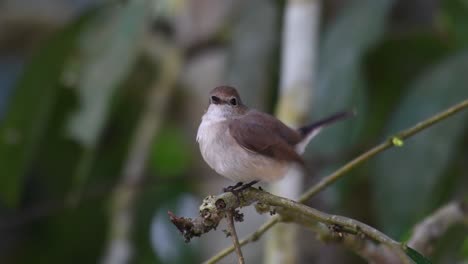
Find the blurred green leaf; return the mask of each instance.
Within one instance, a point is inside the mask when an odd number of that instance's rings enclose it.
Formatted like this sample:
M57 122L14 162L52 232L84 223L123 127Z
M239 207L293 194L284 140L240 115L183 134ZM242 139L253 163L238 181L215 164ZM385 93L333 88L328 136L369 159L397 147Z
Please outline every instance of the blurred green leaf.
M92 169L96 155L95 146L105 126L110 110L112 100L125 80L129 75L135 63L142 45L143 36L150 9L148 0L131 0L122 5L109 5L93 22L87 29L80 40L81 55L79 65L71 65L71 72L75 71L77 76L77 90L79 98L80 107L71 117L66 130L72 138L87 148L81 158L74 179L74 185L69 198L76 203L80 198L82 189Z
M10 102L8 112L0 129L0 159L3 163L0 167L1 182L0 187L0 198L9 206L17 205L21 189L22 180L38 147L38 142L47 126L53 108L55 104L61 76L64 66L74 50L79 34L95 12L90 12L68 26L62 31L54 36L40 49L27 66L19 80L13 96Z
M455 45L459 47L466 47L468 44L468 1L464 0L448 0L440 2L442 3L441 12L441 18L440 18L442 25L448 32L455 42Z
M167 127L161 131L156 139L152 149L151 164L155 172L162 176L174 176L181 175L188 168L191 157L187 150L186 136L181 132L181 128L171 127Z
M102 256L108 238L109 220L109 201L113 194L113 187L121 174L121 168L128 155L128 147L134 134L134 130L144 106L141 102L146 98L148 89L156 75L153 67L147 63L145 59L139 58L137 64L123 86L116 103L112 105L110 116L96 150L95 160L90 172L89 179L86 183L86 187L82 192L81 200L77 207L60 209L49 216L42 216L36 221L21 230L31 227L36 231L28 235L28 242L19 247L14 251L10 251L12 261L0 260L0 263L68 263L67 258L74 256L72 263L97 263ZM76 104L75 96L72 89L60 89L58 101L54 109L54 115L42 139L38 156L34 160L34 172L28 180L30 188L24 190L25 207L32 208L41 207L51 201L62 201L69 193L73 178L69 176L71 171L75 171L76 166L83 154L83 148L64 133L63 128L71 112ZM138 239L144 240L148 244L148 234L149 226L144 226L146 233L138 233ZM152 205L158 207L159 203L152 200ZM145 186L142 191L149 191ZM146 214L151 215L154 211L150 211ZM67 230L71 227L77 227L72 230ZM48 250L51 246L55 250ZM135 255L140 253L141 247ZM89 232L79 231L85 229ZM90 238L89 233L94 234Z
M405 251L406 254L417 264L431 264L431 261L430 261L421 254L415 250L408 246L406 246Z
M468 238L467 236L463 242L461 249L461 253L462 257L466 260L468 260Z
M127 1L125 5L112 5L95 19L81 39L82 59L78 81L78 91L81 106L71 119L68 128L69 135L85 146L90 147L94 146L104 126L112 98L119 86L128 76L138 55L149 11L148 1L135 0Z
M406 141L404 146L400 148L393 148L378 156L373 171L371 181L373 185L373 202L379 221L385 232L392 236L399 237L419 219L422 215L427 214L437 200L433 193L441 184L443 173L456 153L459 142L462 138L466 124L466 111L439 123ZM468 80L468 75L465 71L468 67L468 52L464 52L455 54L432 69L424 73L409 89L407 94L403 94L400 105L393 114L387 129L386 135L390 135L414 124L467 98L468 94L466 87Z
M463 263L463 259L468 260L467 258L463 256L461 249L465 240L467 239L468 229L465 224L459 223L461 224L451 226L450 228L446 230L444 234L431 244L432 248L431 255L431 260L435 263Z
M27 236L27 240L22 241L21 247L15 248L14 252L9 252L13 258L11 262L1 262L4 263L27 264L34 263L97 263L100 255L102 254L102 248L105 243L107 218L105 207L108 200L99 197L85 202L76 208L63 208L53 211L53 213L44 215L37 221L33 221L25 226L19 225L24 229L29 231L22 234Z
M364 138L370 138L381 133L386 121L390 115L392 110L398 102L410 82L433 64L442 59L453 52L449 44L439 36L432 33L420 33L419 32L400 36L390 37L386 39L367 56L366 63L366 77L369 82L369 86L366 92L370 98L366 121L366 126L362 136Z
M344 9L343 11L325 32L320 52L317 89L313 93L313 111L315 118L324 117L329 114L340 110L357 108L358 114L354 121L335 125L327 129L326 133L321 133L317 138L314 149L330 154L342 150L344 146L349 146L352 142L351 138L356 135L365 117L366 96L364 92L365 82L361 70L361 63L366 52L381 38L385 31L387 17L394 2L393 0L361 0L352 2L349 7Z

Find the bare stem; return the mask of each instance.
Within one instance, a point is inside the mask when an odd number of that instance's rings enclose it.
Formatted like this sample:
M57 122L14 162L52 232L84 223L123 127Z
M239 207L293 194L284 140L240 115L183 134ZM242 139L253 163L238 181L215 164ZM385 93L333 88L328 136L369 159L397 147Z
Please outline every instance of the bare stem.
M384 142L374 147L351 161L330 175L324 178L319 182L308 190L300 197L299 201L304 202L345 175L355 167L366 161L385 150L395 146L394 141L395 138L402 140L406 139L431 126L468 107L468 99L467 99L421 122L408 129L402 131L391 137Z
M240 241L238 245L242 246L250 242L254 242L258 240L262 235L274 225L279 222L280 222L280 218L277 216L278 217L274 217L269 221L265 223L258 229L256 231ZM212 264L217 262L231 253L234 249L234 247L228 247L221 251L217 254L208 260L203 263L205 264Z
M240 264L244 264L245 262L241 249L235 227L234 221L233 210L228 210L226 213L226 219L227 217L229 235L231 236L233 244L234 247L238 258L238 263Z
M323 179L309 189L297 200L302 203L308 200L319 192L333 183L345 175L355 167L361 164L387 149L395 146L393 139L397 138L401 140L407 139L421 131L447 118L467 108L468 108L468 99L463 101L407 129L396 134L384 142L374 147L351 161L333 173ZM242 246L251 242L255 241L268 230L279 222L280 222L278 217L274 217L268 221L260 228L256 231L240 241L240 245ZM215 263L232 252L234 249L233 245L223 250L205 262L207 263Z

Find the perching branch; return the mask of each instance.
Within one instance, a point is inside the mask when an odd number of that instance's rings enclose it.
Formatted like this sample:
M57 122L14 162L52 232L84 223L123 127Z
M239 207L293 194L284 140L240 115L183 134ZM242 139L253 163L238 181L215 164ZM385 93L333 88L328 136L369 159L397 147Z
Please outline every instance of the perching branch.
M468 108L468 99L467 99L459 103L419 123L412 127L402 131L392 136L387 140L364 153L351 161L333 173L326 177L313 186L302 195L298 201L303 203L345 175L355 167L361 164L387 149L401 145L402 141L435 124L467 108ZM279 222L279 218L276 217L269 220L256 231L240 241L240 245L242 246L248 243L256 241L260 237L268 230ZM220 259L228 255L234 250L233 245L223 250L206 262L209 263L216 263L211 260Z
M249 188L242 193L239 197L229 192L214 196L207 196L200 207L200 216L194 219L186 218L180 218L169 213L171 220L177 227L188 241L194 237L200 236L214 228L218 225L222 218L237 208L254 204L259 213L278 213L279 215L275 217L275 221L292 222L308 227L318 235L319 239L325 241L342 242L343 245L357 252L362 256L367 256L363 251L367 248L359 245L367 243L382 245L389 249L392 254L397 256L404 263L411 263L409 259L404 252L404 246L372 227L353 219L341 216L328 214L317 210L300 203L262 191L253 188ZM205 263L214 263L220 260L224 256L216 256Z

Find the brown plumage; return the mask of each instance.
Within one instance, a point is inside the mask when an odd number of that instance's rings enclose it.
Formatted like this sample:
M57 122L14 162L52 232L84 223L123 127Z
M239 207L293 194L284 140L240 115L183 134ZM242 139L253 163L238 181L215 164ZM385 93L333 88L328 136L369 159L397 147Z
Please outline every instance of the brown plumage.
M303 160L295 149L295 145L299 143L303 137L299 132L288 127L283 123L276 119L272 116L255 110L250 110L241 118L233 119L229 124L229 132L239 145L252 152L280 160L287 161L293 161L303 165ZM262 118L262 123L257 123L258 118Z
M292 129L271 115L251 109L244 105L236 89L228 86L219 86L210 92L210 104L204 116L198 130L197 137L202 155L207 164L221 175L238 182L253 181L273 181L282 178L291 165L298 164L303 168L304 162L301 155L309 141L318 133L321 128L334 122L352 116L350 112L341 112L299 129Z

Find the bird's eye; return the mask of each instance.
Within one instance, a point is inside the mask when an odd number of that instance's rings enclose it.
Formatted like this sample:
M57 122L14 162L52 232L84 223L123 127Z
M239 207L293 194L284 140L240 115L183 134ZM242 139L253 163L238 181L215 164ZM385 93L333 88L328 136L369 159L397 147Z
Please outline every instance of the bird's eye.
M216 96L211 96L211 102L215 104L219 104L220 100L221 99Z
M230 102L231 105L236 106L237 104L237 99L235 98L231 98L229 102Z

